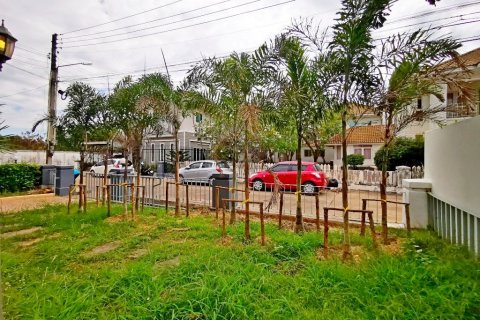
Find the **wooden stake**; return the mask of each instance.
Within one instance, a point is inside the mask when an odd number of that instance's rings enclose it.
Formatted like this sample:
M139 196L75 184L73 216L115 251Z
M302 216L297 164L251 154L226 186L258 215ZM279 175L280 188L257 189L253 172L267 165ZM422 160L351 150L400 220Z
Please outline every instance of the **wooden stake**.
M265 237L264 220L263 203L261 203L260 206L260 213L261 231L261 245L264 246L265 244Z
M373 218L373 212L371 211L369 211L368 214L370 230L371 231L372 239L374 246L377 247L377 245L375 229Z
M412 235L411 234L410 210L410 204L405 204L405 212L406 216L407 232L408 236Z
M168 209L169 193L169 182L166 182L166 194L165 209L166 213L168 213Z
M360 234L361 236L365 236L366 212L364 211L361 214L361 223ZM367 206L367 199L362 199L362 210L365 210L366 210Z
M328 232L329 228L328 223L328 209L326 208L324 208L324 255L325 259L328 258Z
M83 192L83 210L85 214L87 211L87 194L86 185L84 185L82 186Z
M186 217L189 217L189 185L187 185L189 184L185 185L186 191Z
M280 194L280 198L279 213L279 217L278 228L281 229L282 227L282 217L284 201L284 195L282 191Z
M218 220L219 212L219 206L220 208L219 200L219 196L220 188L218 187L216 187L216 196L215 194L216 198L216 220Z
M226 201L224 199L222 202L222 237L226 237L226 221L225 212L225 205Z
M319 195L317 192L315 195L316 217L316 226L317 232L320 232L320 210L319 199Z
M108 185L106 186L107 202L107 216L110 217L111 213L111 190L110 185Z

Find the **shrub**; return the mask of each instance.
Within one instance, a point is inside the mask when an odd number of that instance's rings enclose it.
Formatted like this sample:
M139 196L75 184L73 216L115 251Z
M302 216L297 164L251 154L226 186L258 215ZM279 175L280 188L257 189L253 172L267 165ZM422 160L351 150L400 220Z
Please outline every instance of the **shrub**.
M356 169L357 166L362 165L363 165L364 160L364 156L360 154L351 154L347 156L347 163L355 169Z
M387 164L387 170L392 171L398 166L419 166L423 165L424 161L424 141L423 137L419 137L414 139L410 138L401 137L394 140L390 146L389 149ZM380 169L382 168L382 162L384 151L383 147L375 154L374 161L376 166Z
M32 189L40 185L41 179L41 173L39 165L31 164L21 163L19 164L6 164L0 165L0 193L11 192L24 191Z

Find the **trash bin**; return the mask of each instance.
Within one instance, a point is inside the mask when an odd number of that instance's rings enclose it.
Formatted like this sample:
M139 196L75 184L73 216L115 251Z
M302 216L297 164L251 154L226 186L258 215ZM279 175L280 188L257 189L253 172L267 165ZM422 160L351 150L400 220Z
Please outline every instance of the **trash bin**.
M43 165L39 168L41 168L41 188L53 188L55 183L55 179L56 169L54 165Z
M55 195L62 196L66 196L70 193L69 192L70 185L74 184L73 166L55 166L56 171L55 186Z
M111 200L115 202L123 202L124 190L124 186L118 186L122 184L123 184L125 180L124 178L124 174L118 174L114 173L109 175L110 179L110 184L115 185L111 187ZM127 177L127 183L131 184L134 180L135 175L129 174ZM131 198L132 194L131 193L131 188L127 188L127 200Z
M220 187L231 188L233 187L233 174L212 174L212 179L213 177L211 190L212 194L211 198L212 200L212 207L216 209L216 187ZM227 199L231 197L229 190L224 189L220 189L219 194L219 206L221 207L223 199ZM227 203L226 208L230 209L231 203Z
M163 162L158 162L157 165L157 176L162 177L164 176L165 170L165 162L161 161Z

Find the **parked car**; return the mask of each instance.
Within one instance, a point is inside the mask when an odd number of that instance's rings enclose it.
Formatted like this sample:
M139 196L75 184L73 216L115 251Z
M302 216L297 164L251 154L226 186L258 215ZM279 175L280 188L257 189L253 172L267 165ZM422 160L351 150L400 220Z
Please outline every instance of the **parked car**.
M276 174L282 184L282 188L286 190L296 190L297 166L297 161L287 161L285 162L280 162L274 165L270 168L271 172L269 170L257 172L251 175L248 180L249 186L258 191L266 190L268 188L272 188L274 184L274 177L272 172ZM302 191L306 193L314 193L325 188L328 182L323 171L321 170L321 166L313 162L302 162L302 170L301 177Z
M192 163L188 166L180 169L179 172L180 181L183 183L207 183L211 186L212 180L212 175L220 173L232 173L232 172L227 162L223 161L205 160L197 161Z
M107 162L107 173L109 174L116 173L114 174L119 174L124 173L125 167L125 158L116 158L114 159L108 159ZM104 174L104 168L105 170L104 161L100 161L96 163L90 168L90 173L100 174ZM127 169L129 174L135 174L135 172L131 162L129 160L128 163Z

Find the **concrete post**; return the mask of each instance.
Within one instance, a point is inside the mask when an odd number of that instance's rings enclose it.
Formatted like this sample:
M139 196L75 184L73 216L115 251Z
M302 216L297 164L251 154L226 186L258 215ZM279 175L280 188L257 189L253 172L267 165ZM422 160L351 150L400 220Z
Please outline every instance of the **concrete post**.
M425 228L429 225L428 208L428 192L430 192L432 187L431 181L426 179L403 179L403 187L405 188L405 192L403 196L403 201L410 204L411 228ZM403 208L402 223L406 225L406 221L405 208Z

